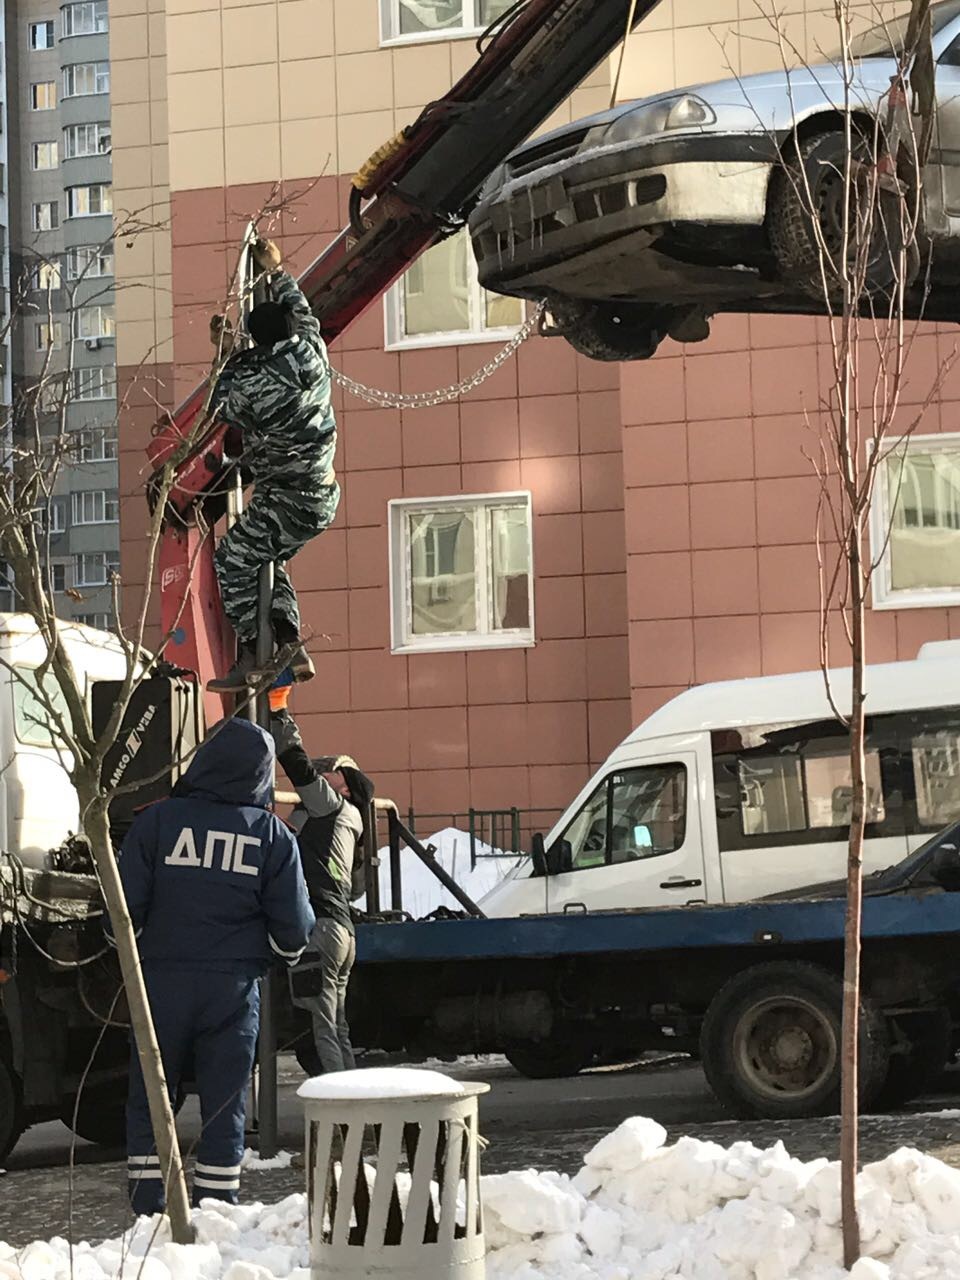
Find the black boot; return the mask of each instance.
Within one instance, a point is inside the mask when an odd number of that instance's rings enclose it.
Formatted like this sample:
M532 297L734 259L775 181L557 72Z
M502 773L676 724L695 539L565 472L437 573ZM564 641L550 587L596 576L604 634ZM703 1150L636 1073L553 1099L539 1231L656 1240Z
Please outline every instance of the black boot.
M278 652L278 659L283 660L283 668L289 668L295 682L304 682L313 678L315 674L315 666L301 641L297 630L288 619L275 615L271 620Z
M241 642L240 653L235 663L223 677L212 679L206 685L207 691L222 693L236 693L245 691L248 687L248 678L255 673L256 655L254 643L248 642Z

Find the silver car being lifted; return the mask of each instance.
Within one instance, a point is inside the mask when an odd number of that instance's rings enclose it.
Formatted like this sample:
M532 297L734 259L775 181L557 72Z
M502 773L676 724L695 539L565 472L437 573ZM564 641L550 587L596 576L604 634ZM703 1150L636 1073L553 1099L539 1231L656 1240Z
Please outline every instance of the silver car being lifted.
M906 32L906 17L855 36L848 70L839 61L715 82L627 103L553 132L518 149L489 179L469 222L481 283L492 291L549 302L547 332L562 334L580 351L595 359L622 360L650 357L665 336L689 342L707 337L709 316L718 311L823 312L825 303L817 236L809 209L814 209L828 249L840 248L844 216L845 111L851 112L857 148L872 156L877 119L885 120L891 82ZM931 7L936 101L935 130L922 185L922 224L915 257L918 283L909 293L908 314L943 320L960 320L960 0L947 0ZM918 268L935 251L933 273Z

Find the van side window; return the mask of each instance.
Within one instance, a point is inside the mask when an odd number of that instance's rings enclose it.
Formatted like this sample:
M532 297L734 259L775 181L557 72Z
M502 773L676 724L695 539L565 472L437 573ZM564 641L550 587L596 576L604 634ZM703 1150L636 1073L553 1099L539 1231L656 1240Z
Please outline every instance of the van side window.
M668 763L626 770L609 776L588 800L561 837L570 843L573 870L586 869L654 857L674 852L684 844L686 825L687 771L681 763Z
M44 700L38 696L38 683L35 669L15 666L10 678L13 698L15 735L18 741L25 745L50 748L59 745L55 722L51 718L47 708L48 703L58 714L68 723L68 710L53 672L47 671L43 681Z
M852 786L849 756L844 753L821 754L805 751L804 754L740 758L739 763L741 823L744 836L794 832L810 829L830 829L850 825ZM882 822L885 816L879 752L870 750L866 756L867 805L866 823L871 824Z
M922 827L938 828L960 817L960 730L948 728L941 730L916 733L911 737L910 750L916 798L918 824Z

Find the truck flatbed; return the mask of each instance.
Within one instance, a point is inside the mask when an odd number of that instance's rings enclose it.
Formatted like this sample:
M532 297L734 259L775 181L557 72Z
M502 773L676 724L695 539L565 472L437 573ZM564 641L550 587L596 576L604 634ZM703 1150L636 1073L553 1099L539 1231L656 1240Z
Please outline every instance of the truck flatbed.
M357 927L357 959L363 965L405 962L554 958L644 951L693 950L717 947L760 947L775 953L780 946L816 943L838 943L842 940L845 904L841 898L823 900L812 898L778 902L558 914L505 918L362 924ZM865 898L862 933L863 940L947 937L960 949L960 894L925 890Z

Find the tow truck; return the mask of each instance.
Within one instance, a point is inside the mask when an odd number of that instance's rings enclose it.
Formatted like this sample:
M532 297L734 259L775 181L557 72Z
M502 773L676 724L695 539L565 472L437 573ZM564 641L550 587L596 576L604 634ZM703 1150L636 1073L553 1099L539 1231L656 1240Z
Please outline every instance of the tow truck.
M701 1053L710 1084L733 1111L773 1116L814 1114L836 1104L843 911L840 899L489 920L458 890L468 918L412 922L402 916L402 885L394 875L389 912L379 912L375 875L367 882L371 922L360 925L352 1010L360 1041L368 1048L505 1051L529 1075L567 1074L597 1061L667 1044ZM485 178L656 5L658 0L520 0L480 38L478 60L459 82L373 157L353 181L346 227L305 272L300 282L329 341L340 335L429 246L462 227ZM89 917L92 877L61 871L18 886L20 916L5 923L0 948L0 1156L10 1149L25 1125L60 1114L85 1137L116 1140L123 1096L114 1084L126 1064L126 1041L117 983L96 958L100 933ZM864 1094L870 1100L909 1096L927 1059L945 1060L958 1018L954 955L960 932L960 898L952 891L950 850L935 862L931 884L868 900L865 913ZM158 430L148 449L154 469L172 468L159 566L163 654L184 673L143 682L192 695L232 660L217 597L210 534L237 483L237 461L227 453L228 422L204 421L207 386L200 386ZM280 1001L263 1019L261 1063L267 1087L275 1048L300 1032ZM433 866L432 858L387 805L391 867L397 872L403 843ZM92 1045L99 1049L78 1113L72 1108ZM261 1108L262 1146L270 1147L270 1089ZM549 873L553 853L539 842L532 853ZM368 822L368 850L374 854L376 823ZM219 700L207 704L208 715L222 715Z

